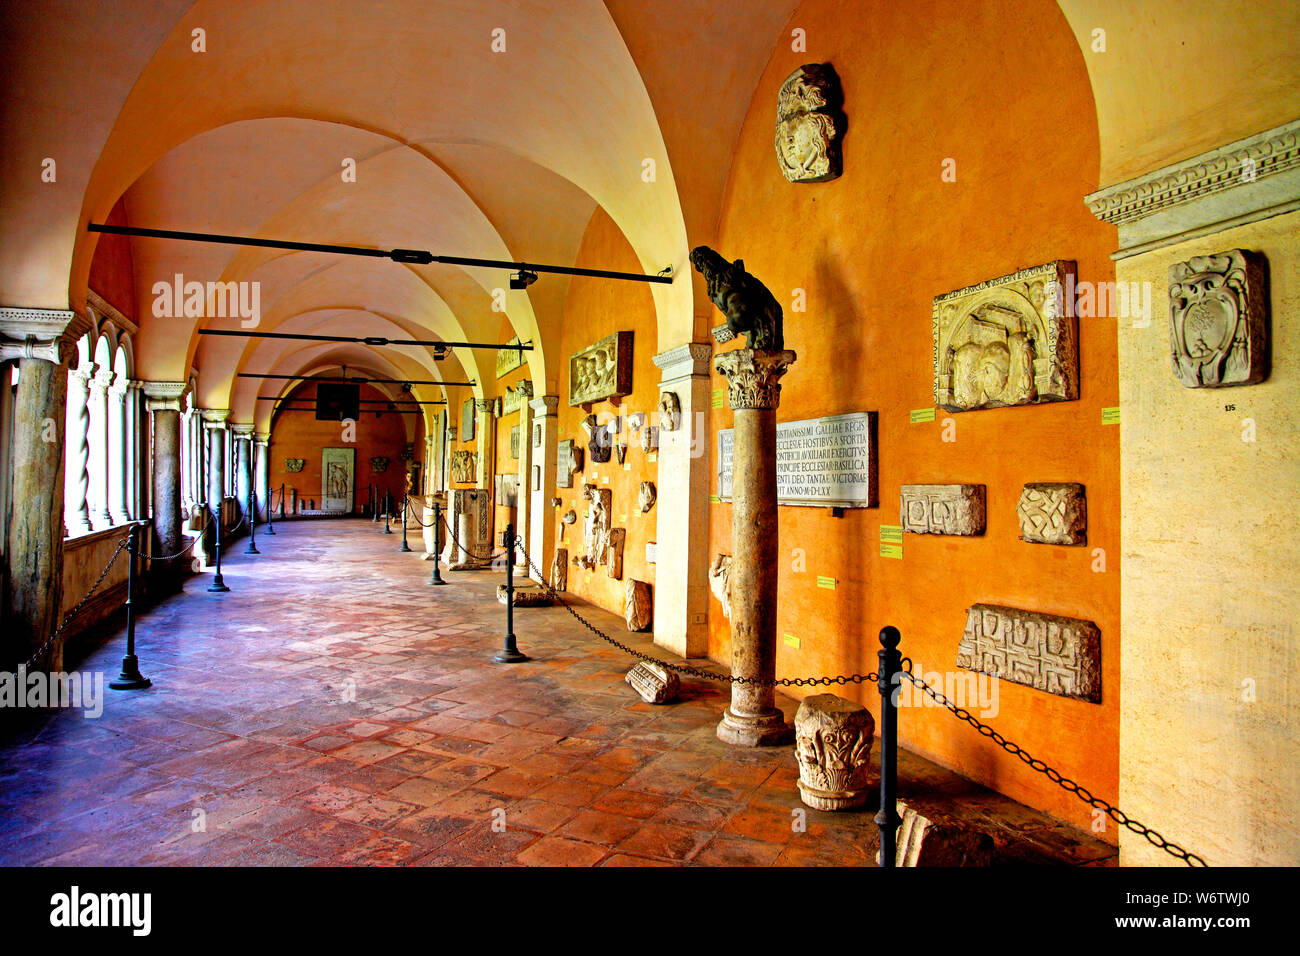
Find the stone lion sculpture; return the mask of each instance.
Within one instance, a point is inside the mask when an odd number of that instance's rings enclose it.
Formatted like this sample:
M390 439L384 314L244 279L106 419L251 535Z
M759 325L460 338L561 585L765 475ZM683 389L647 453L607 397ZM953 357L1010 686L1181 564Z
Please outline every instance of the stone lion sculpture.
M708 297L726 317L726 328L734 335L745 334L748 349L777 351L784 350L782 308L768 289L744 269L743 259L730 262L708 246L700 246L691 251L690 260L693 266L706 280Z

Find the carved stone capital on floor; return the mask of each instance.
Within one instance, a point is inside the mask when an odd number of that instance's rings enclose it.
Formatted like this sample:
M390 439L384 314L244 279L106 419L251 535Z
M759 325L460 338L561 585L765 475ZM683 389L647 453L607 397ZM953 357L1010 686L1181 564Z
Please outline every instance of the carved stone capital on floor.
M146 399L146 409L151 412L167 410L181 411L183 399L188 389L188 382L164 382L144 381L140 383Z
M728 403L733 410L744 408L775 409L780 405L780 379L798 356L791 350L769 351L738 349L718 355L714 361L714 368L728 379Z
M0 308L0 361L28 358L36 358L75 369L78 359L74 340L89 329L89 323L71 310L59 310L16 308Z
M560 400L558 395L546 395L533 399L530 404L535 417L556 417L558 406Z
M204 427L213 430L225 430L230 413L230 409L215 409L201 408L199 411Z

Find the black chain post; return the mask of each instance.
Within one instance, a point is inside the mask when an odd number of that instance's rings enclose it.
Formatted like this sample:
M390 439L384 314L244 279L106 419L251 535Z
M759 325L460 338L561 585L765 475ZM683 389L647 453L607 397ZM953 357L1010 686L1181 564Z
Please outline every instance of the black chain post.
M257 548L255 543L256 501L256 494L251 485L249 489L248 508L248 520L250 532L250 541L244 553L247 554L257 555L261 553Z
M389 492L385 491L383 495L384 521L385 525L382 534L393 534L389 525L391 508L391 496Z
M128 541L127 545L128 563L127 593L124 605L126 616L127 646L120 675L116 680L110 682L109 687L116 690L134 690L149 688L153 683L141 675L135 650L135 636L134 599L136 562L138 547L137 529L142 525L138 523L132 523L128 531Z
M411 552L407 538L407 530L409 501L405 491L403 495L402 522L402 541L401 545L398 549L399 552Z
M214 576L210 585L207 589L208 592L219 593L230 592L229 587L225 585L221 569L222 499L219 498L216 506L215 519L215 561Z
M901 820L897 812L897 703L894 691L900 677L901 653L897 650L902 636L896 627L887 626L880 631L879 638L882 649L878 652L879 668L877 683L881 700L879 737L880 741L880 808L875 818L879 831L879 866L889 868L896 867L896 836Z
M440 571L440 560L441 510L439 501L435 498L433 508L434 512L433 525L433 541L434 545L433 562L433 567L429 585L443 585L447 583L442 577Z
M514 593L513 576L513 553L515 538L513 524L507 524L504 545L506 549L506 602L507 628L503 647L492 659L499 663L515 663L527 661L527 657L518 651L513 626L513 597Z
M268 519L266 533L268 536L275 535L273 524L274 500L274 495L273 491L268 491Z

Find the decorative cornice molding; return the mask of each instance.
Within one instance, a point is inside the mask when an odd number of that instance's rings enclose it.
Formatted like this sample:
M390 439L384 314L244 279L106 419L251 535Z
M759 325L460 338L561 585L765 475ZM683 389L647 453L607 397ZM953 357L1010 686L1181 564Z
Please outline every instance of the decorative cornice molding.
M554 417L556 416L560 398L558 395L545 395L538 398L533 399L530 404L533 412L536 417Z
M92 289L87 288L87 304L90 309L110 320L120 329L134 335L138 333L138 325L127 317L117 308Z
M709 342L689 342L653 356L654 364L662 371L661 382L666 383L692 376L708 377L709 373L709 361L713 354L713 344Z
M231 423L229 427L234 437L238 439L251 439L253 434L254 427L254 423Z
M225 429L227 420L230 414L230 409L215 409L199 408L201 418L205 427L215 429Z
M1121 227L1119 257L1131 255L1174 242L1278 214L1300 207L1300 119L1086 195L1085 201L1096 218Z

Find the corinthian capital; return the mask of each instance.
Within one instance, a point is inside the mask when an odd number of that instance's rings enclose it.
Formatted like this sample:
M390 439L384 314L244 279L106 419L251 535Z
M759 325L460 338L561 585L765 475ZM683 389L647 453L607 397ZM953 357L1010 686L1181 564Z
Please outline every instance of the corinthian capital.
M714 368L728 379L728 403L733 410L745 408L774 409L779 406L781 388L779 381L797 357L795 352L788 350L774 351L743 349L738 349L715 356Z

